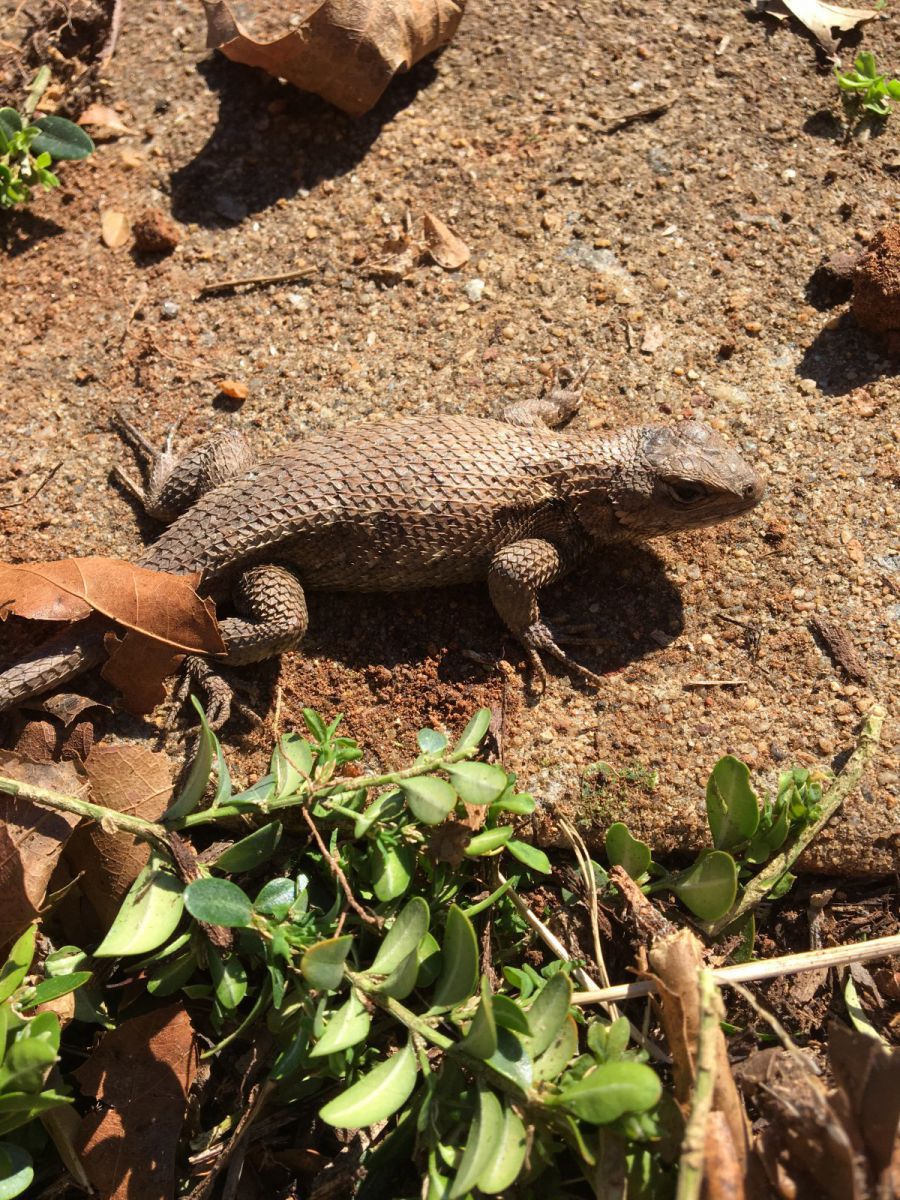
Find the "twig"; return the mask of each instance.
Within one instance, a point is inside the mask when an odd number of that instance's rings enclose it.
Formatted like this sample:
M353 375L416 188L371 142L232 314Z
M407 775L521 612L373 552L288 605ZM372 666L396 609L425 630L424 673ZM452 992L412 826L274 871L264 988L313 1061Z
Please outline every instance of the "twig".
M373 914L366 911L353 894L346 876L337 862L327 848L312 817L305 807L302 811L305 820L311 831L319 849L339 883L344 893L349 906L367 923L380 929L382 925L382 920Z
M744 678L700 679L684 681L682 685L684 688L728 686L734 686L746 684L747 680Z
M707 1127L712 1109L716 1072L718 1023L724 1016L721 1001L709 969L698 970L698 986L700 1009L700 1019L696 1060L696 1074L691 1111L685 1127L680 1158L676 1200L698 1200L703 1182Z
M525 920L558 958L565 962L571 962L571 956L565 946L525 903L514 888L510 887L507 894ZM629 1021L632 1037L657 1061L667 1063L671 1061L668 1055ZM575 995L592 995L599 990L589 974L580 967L575 966L572 973L579 983L591 991L584 993L575 993ZM499 881L504 884L508 882L502 872L498 872ZM604 993L617 991L615 987L605 989Z
M721 986L773 978L814 970L889 957L900 952L900 935L890 935L870 941L809 951L775 958L711 969L711 974L716 983ZM639 998L657 992L653 981L645 980L609 988L573 993L572 1003L582 1005Z
M860 733L857 746L842 770L822 797L820 819L800 831L784 850L768 862L759 873L750 880L736 904L719 920L702 926L704 933L714 938L731 924L739 920L759 904L838 810L844 801L856 787L878 744L886 712L882 705L876 704L870 711Z
M231 278L201 285L199 293L199 297L248 285L261 285L271 283L287 282L312 276L318 269L310 263L300 268L288 272L277 274L238 278Z
M618 132L636 123L654 120L668 111L680 97L676 94L669 99L650 107L627 114L615 120L598 132L607 136Z
M797 1045L777 1018L762 1005L748 988L732 979L729 984L771 1028L787 1052L800 1063L804 1069L816 1075L822 1075L821 1068L810 1055L805 1054Z
M603 987L611 986L600 937L598 914L598 898L595 875L590 857L584 842L574 825L564 817L560 821L560 828L569 843L576 857L587 894L595 961L598 967ZM610 1015L614 1020L620 1015L615 1005L611 1004L609 1008Z
M48 473L36 488L19 500L12 502L0 504L0 510L7 510L21 506L34 499L52 480L61 468L64 462L60 460Z
M109 32L99 58L99 69L104 71L114 54L121 33L124 5L124 0L114 0Z

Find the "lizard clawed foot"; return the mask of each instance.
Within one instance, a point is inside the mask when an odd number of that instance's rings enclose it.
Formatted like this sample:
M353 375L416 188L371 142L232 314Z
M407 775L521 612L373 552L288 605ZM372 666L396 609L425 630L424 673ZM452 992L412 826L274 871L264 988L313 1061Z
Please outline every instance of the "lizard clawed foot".
M562 663L571 673L597 687L604 683L603 677L582 666L570 657L556 642L549 628L541 621L529 626L519 637L527 653L532 672L532 677L540 682L542 693L546 686L546 673L539 655L544 654Z
M576 415L580 408L583 400L584 383L593 363L589 360L576 369L572 368L557 368L554 373L551 384L541 398L544 403L554 405L556 410L555 417L552 423L554 427L565 425Z
M170 721L174 722L175 716L194 690L198 688L204 693L206 716L211 729L217 733L229 720L234 709L252 724L262 724L262 719L253 710L238 700L231 685L209 665L205 659L195 655L187 655L182 666L182 677L174 695L174 702Z

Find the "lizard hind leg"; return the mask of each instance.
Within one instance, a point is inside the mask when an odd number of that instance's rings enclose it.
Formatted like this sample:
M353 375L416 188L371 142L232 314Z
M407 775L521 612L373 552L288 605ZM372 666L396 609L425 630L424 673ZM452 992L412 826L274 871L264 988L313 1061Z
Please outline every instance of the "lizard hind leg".
M588 362L577 370L567 369L555 372L550 388L540 396L521 400L506 407L502 415L505 422L527 428L556 428L564 426L575 416L581 407L583 396L583 384L592 364Z
M308 624L307 605L302 585L292 570L276 564L265 564L246 569L237 580L233 594L237 616L225 618L218 623L226 648L225 666L242 666L274 657L297 646L305 634ZM233 704L247 715L254 716L244 706L236 704L231 687L216 671L210 662L197 656L185 658L183 682L176 696L177 701L186 699L192 684L200 685L206 696L207 715L213 729L218 729L228 721Z
M157 451L142 433L121 414L117 414L115 423L124 440L131 446L146 475L146 484L140 485L119 468L114 468L114 476L130 495L140 503L149 516L168 523L187 509L203 494L218 485L243 474L253 466L255 459L251 447L242 433L235 430L224 431L214 435L181 456L172 450L177 425L169 429L163 448Z

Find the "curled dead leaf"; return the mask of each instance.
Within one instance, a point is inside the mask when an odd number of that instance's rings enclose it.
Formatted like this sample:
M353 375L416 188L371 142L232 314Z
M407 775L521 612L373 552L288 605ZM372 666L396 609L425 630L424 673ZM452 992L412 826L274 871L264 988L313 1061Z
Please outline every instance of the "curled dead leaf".
M112 209L105 209L101 214L101 239L106 246L111 249L118 249L127 245L131 238L131 228L130 223L126 215L120 211Z
M240 23L225 0L203 0L208 24L207 46L221 50L231 60L260 68L306 91L314 92L352 116L362 115L374 106L397 71L403 71L451 40L463 15L466 0L314 0L305 4L299 25L284 30L284 6L268 0L241 5L241 12L249 15Z
M187 1095L197 1071L197 1044L190 1018L179 1003L125 1021L105 1034L87 1062L74 1073L83 1094L96 1097L101 1103L83 1118L79 1142L80 1156L91 1182L105 1200L133 1200L137 1197L170 1197L176 1193L176 1151L184 1120Z
M77 815L48 810L20 797L1 794L0 799L0 895L4 899L0 909L0 946L4 945L37 916L44 902L48 883L61 853L79 820ZM79 775L73 763L39 764L27 762L12 754L0 751L0 774L33 785L70 795L83 795L87 790L87 781Z
M861 24L883 16L876 8L847 8L821 0L757 0L756 11L770 15L782 20L791 14L808 30L832 59L836 58L840 37L833 36L835 30L840 34L850 32Z
M423 220L424 234L428 252L436 263L446 270L454 270L464 265L470 259L470 251L467 245L442 221L432 213L426 212Z
M172 793L172 762L166 754L137 744L120 743L95 746L85 761L84 769L90 784L92 801L103 807L156 822L168 807ZM81 888L105 927L111 923L125 894L150 856L147 843L115 829L107 830L94 822L78 828L66 846L65 859L73 874L81 873Z
M78 126L90 126L95 130L113 137L130 134L135 131L124 123L120 115L111 107L97 103L93 103L87 107L78 119Z

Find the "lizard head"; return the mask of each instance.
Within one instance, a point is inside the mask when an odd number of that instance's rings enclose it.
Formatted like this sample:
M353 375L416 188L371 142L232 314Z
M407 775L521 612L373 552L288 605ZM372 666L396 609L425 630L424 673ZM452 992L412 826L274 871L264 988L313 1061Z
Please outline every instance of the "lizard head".
M606 536L630 539L642 539L717 524L749 510L763 498L764 486L757 472L710 427L700 422L686 421L672 427L644 427L624 430L614 445L615 468L608 484L606 513L596 512L596 522L603 525ZM585 495L578 516L591 533L599 536L600 530L591 528L591 504Z

